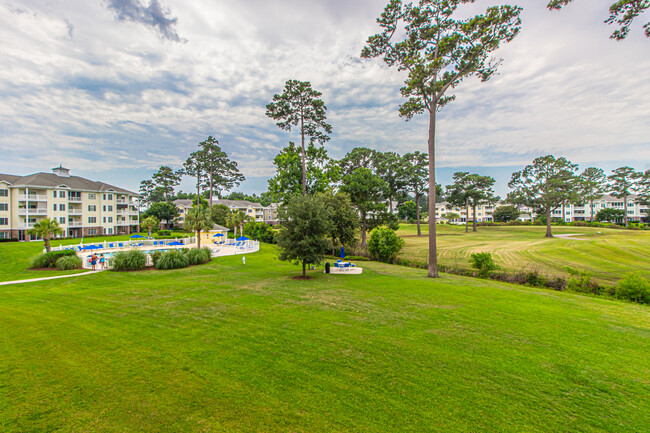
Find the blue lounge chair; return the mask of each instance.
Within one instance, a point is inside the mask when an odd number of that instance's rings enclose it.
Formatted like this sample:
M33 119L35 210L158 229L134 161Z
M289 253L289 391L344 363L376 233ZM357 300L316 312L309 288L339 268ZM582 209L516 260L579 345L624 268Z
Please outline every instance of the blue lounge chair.
M109 243L108 246L110 248L114 248L115 243L114 245L114 243Z
M118 248L123 248L123 243L119 242L121 243L118 243Z

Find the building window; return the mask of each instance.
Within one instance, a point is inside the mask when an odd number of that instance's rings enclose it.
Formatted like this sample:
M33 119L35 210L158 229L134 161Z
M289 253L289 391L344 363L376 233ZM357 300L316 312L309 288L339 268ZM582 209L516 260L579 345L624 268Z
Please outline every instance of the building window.
M6 203L0 203L0 211L8 211L8 204Z
M103 206L103 211L106 212L106 205Z
M0 225L8 225L8 218L0 218Z
M57 211L57 204L53 204L53 211Z
M96 235L97 233L97 229L89 229L88 232L89 235Z
M113 221L113 217L108 217L108 223L112 223Z
M108 194L108 199L110 202L113 198L112 194Z
M8 197L8 189L0 189L0 197Z
M66 209L66 208L65 204L60 204L59 206L59 210L61 211L65 211Z
M59 223L61 224L65 224L65 217L59 217Z
M96 217L88 217L88 223L91 224L95 224L96 222Z
M103 217L103 223L106 223L106 217Z
M65 191L60 191L59 194L59 198L65 198Z
M111 212L113 211L113 206L111 205L108 206L108 211Z
M53 198L57 198L57 191L53 191Z
M91 200L96 200L96 194L92 193L89 193L88 195L88 199Z
M106 200L106 194L103 194L103 200Z
M0 238L9 238L9 233L7 232L0 232Z
M88 205L88 211L91 212L96 212L96 205Z

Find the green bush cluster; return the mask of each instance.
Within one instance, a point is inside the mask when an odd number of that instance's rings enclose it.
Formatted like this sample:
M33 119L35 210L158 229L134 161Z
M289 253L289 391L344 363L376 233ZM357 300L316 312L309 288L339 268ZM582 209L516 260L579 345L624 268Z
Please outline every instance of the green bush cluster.
M193 248L188 250L187 249L187 253L185 253L190 265L195 265L207 263L211 260L211 253L209 248L203 248L199 249L197 248Z
M171 234L171 230L158 230L157 233L157 235L162 236L170 236Z
M59 270L67 270L80 269L82 266L82 260L76 255L67 255L58 258L56 262L56 268Z
M370 238L368 242L368 249L371 256L375 259L384 262L393 262L405 244L405 241L395 233L395 231L388 227L384 226L379 226L372 230L370 234Z
M139 250L131 250L129 251L122 251L115 254L111 260L111 269L115 271L135 271L144 269L146 266L146 254Z
M644 304L650 304L650 283L637 272L628 274L624 279L618 281L613 291L616 298L628 300Z
M245 224L244 229L244 235L252 239L271 244L275 243L275 232L271 225L264 222L252 222L252 221Z
M163 252L159 250L151 254L152 261L154 266L156 266L156 264L160 258L161 256L162 258Z
M482 252L480 253L475 253L471 254L469 262L473 269L477 269L477 273L479 277L484 278L488 278L493 271L499 269L499 266L495 262L490 252Z
M179 250L172 250L162 254L155 264L155 268L159 270L166 270L183 268L189 266L190 262L188 258L189 253L185 253Z
M76 256L76 252L72 250L63 250L61 251L53 251L41 254L33 259L31 264L32 268L55 268L57 260L62 257L69 256Z

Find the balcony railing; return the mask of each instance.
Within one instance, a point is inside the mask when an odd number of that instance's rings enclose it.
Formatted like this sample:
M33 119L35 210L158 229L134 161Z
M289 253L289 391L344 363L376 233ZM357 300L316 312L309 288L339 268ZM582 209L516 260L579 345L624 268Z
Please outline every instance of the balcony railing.
M81 215L83 214L83 210L81 209L69 209L68 212L69 215Z
M83 225L83 223L79 221L80 222L74 221L68 221L67 224L68 227L82 227Z
M128 202L128 200L124 199L116 199L116 203L119 204L127 204Z
M38 208L36 209L32 208L28 209L24 208L20 208L19 210L18 208L18 215L28 215L26 214L33 215L47 215L49 211L45 208Z
M118 215L126 215L128 214L128 210L124 209L117 209L116 212Z
M47 201L47 195L42 195L30 194L28 195L22 194L20 195L19 196L19 200L22 201L28 200L29 201Z
M83 202L82 201L82 197L73 196L69 196L68 198L68 202L79 203Z

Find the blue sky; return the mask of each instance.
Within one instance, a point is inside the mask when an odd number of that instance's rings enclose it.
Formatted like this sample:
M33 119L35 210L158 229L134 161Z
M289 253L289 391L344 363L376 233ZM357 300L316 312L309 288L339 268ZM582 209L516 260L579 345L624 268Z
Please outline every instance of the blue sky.
M323 95L334 131L326 149L337 159L356 146L404 152L426 149L427 125L424 116L405 123L397 114L403 75L377 62L361 60L358 55L367 37L377 32L375 20L385 5L385 0L262 1L90 0L83 2L65 0L0 0L0 149L0 173L27 174L63 164L79 175L136 190L162 164L177 168L207 135L215 136L249 179L239 189L258 193L266 189L266 179L273 174L272 158L296 135L279 130L264 114L266 105L288 79L309 80ZM637 20L627 40L618 43L607 38L613 29L603 23L611 0L577 0L561 12L547 12L544 0L511 1L524 7L522 33L496 53L503 61L499 74L486 84L470 78L454 91L457 99L440 114L438 128L438 178L444 185L455 171L472 171L496 177L498 194L504 195L510 174L538 156L552 153L582 165L610 169L627 164L641 170L650 169L650 40L642 36L641 27L648 17ZM500 2L479 0L466 13ZM189 179L180 186L186 191L193 188Z

